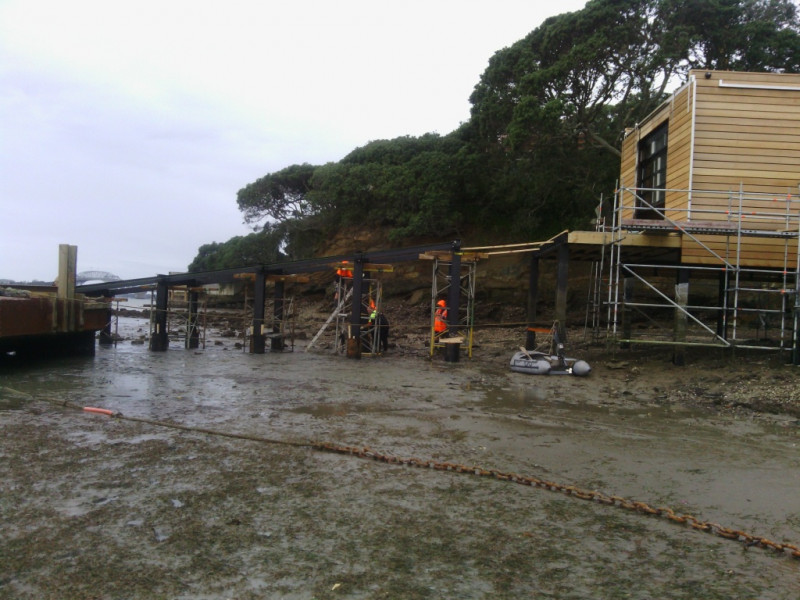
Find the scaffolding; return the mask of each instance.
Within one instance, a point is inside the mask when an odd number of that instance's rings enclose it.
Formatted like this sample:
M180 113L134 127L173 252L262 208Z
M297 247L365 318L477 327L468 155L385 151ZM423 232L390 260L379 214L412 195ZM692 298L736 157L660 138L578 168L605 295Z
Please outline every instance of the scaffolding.
M347 340L352 337L352 325L350 321L354 309L353 302L360 302L359 312L361 319L359 333L362 355L366 354L376 356L382 354L380 344L381 339L380 316L382 312L383 293L381 281L375 278L362 278L362 295L360 299L353 298L352 277L340 277L336 285L337 306L332 315L336 321L334 351L338 353L345 353L347 345Z
M591 340L592 344L600 344L603 338L601 325L602 321L603 291L603 273L606 260L606 245L601 245L599 260L592 261L590 268L588 297L585 321L584 340L588 331L592 334ZM596 210L595 231L602 233L606 231L606 216L603 212L603 196L601 195L600 201Z
M295 322L296 316L294 296L286 296L279 301L283 303L279 311L275 311L276 307L277 297L267 301L265 314L271 315L271 321L269 326L266 330L266 337L271 340L272 349L275 350L279 348L282 351L294 351L295 329ZM277 345L274 340L278 340Z
M450 271L453 261L444 257L434 256L433 261L431 304L430 339L430 355L433 356L436 348L444 347L444 338L461 338L467 347L468 357L472 358L474 319L475 287L477 258L470 259L462 254L460 262L460 271L459 280L456 284L459 288L459 321L455 331L449 328L441 335L435 331L436 312L438 307L437 302L442 299L446 301L449 296L450 288L453 284ZM445 310L449 310L450 306L444 306Z
M362 278L362 295L358 302L360 303L359 312L361 319L359 330L359 339L361 346L361 355L377 356L382 354L381 341L381 328L386 323L382 312L383 292L381 281L375 278ZM351 320L356 299L353 298L353 281L352 276L338 276L335 285L335 308L305 348L306 353L314 346L331 323L335 323L334 344L334 353L341 354L345 353L347 348L347 340L352 337L352 325Z
M285 296L280 299L282 306L280 311L276 311L278 299L273 296L265 298L264 315L264 322L261 326L261 332L271 343L271 351L294 351L296 316L294 296ZM255 289L251 297L251 285L245 285L243 293L243 306L241 314L242 332L242 350L246 352L250 349L251 340L254 334L253 323L255 311ZM248 278L254 282L256 278ZM286 343L288 339L288 349ZM271 321L267 322L268 317Z
M207 310L207 297L203 288L185 288L169 289L167 308L167 334L174 332L183 333L185 349L201 347L205 350L206 342ZM150 293L149 339L153 337L156 320L157 308L155 304L155 293ZM196 302L192 299L195 294ZM193 339L197 342L195 346Z
M590 293L592 330L597 338L605 311L607 340L613 344L665 344L679 346L733 347L766 350L788 350L795 344L799 313L800 257L798 242L800 238L800 199L789 194L779 195L688 190L663 190L669 196L681 195L688 199L684 208L659 208L647 202L649 189L620 188L615 197L611 226L597 223L609 235L593 271L595 276ZM654 246L648 255L647 244L629 245L630 238L642 235L679 237L672 254L654 257ZM656 219L627 218L643 208L651 212ZM774 240L759 250L756 242L767 239ZM692 247L692 256L687 256L684 249L687 245ZM602 288L607 290L603 312Z

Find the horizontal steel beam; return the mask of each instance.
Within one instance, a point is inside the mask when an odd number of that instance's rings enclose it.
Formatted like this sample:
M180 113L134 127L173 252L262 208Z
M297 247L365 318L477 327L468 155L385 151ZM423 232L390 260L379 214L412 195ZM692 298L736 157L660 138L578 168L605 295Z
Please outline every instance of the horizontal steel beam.
M143 278L77 286L75 291L89 296L118 295L151 289L160 281L165 281L169 287L182 285L195 286L235 282L238 274L263 272L268 275L290 275L323 271L332 267L335 263L360 261L374 263L391 263L418 260L420 254L429 251L453 249L458 242L448 242L395 249L365 252L252 266L212 271L163 275Z

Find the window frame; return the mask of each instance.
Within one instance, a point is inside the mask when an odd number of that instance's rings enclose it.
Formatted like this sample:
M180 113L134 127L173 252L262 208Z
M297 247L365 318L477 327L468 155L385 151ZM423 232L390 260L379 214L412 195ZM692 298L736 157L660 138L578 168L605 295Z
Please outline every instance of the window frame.
M666 191L668 140L668 119L639 141L637 151L638 162L637 169L637 182L638 196L636 204L635 218L639 219L660 220L664 218ZM647 202L650 206L643 202Z

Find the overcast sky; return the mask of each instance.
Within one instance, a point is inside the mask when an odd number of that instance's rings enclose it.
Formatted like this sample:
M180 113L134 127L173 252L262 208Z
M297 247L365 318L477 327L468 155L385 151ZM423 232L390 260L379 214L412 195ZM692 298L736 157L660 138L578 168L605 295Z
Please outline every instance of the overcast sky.
M0 278L53 280L57 273L59 243L78 245L78 271L107 270L127 279L185 270L202 244L251 233L236 206L236 191L260 177L295 163L335 162L368 141L429 132L447 134L469 119L469 97L493 54L525 36L549 16L582 8L586 0L543 2L536 0L377 0L189 1L179 0L0 0Z

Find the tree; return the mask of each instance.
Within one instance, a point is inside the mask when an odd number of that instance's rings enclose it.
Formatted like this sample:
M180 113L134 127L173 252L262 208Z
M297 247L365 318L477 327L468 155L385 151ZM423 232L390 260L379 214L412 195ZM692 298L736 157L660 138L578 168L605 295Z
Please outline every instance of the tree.
M684 69L734 70L747 71L800 72L800 51L798 11L796 4L790 0L672 0L665 3L668 9L665 13L666 32L664 44L681 62Z
M469 99L472 104L470 120L448 136L430 134L369 142L337 162L322 166L294 165L263 177L240 190L236 198L247 222L281 225L283 250L293 256L306 255L317 241L339 227L372 226L387 228L395 242L419 236L446 236L468 227L493 230L507 239L540 238L563 229L587 226L602 193L611 193L619 170L619 146L624 128L642 119L659 105L692 68L735 69L800 72L800 24L795 4L790 0L589 0L582 10L549 18L519 42L494 54Z
M239 190L237 197L238 208L244 213L245 222L253 224L269 219L280 222L292 219L302 219L315 213L316 209L307 199L309 188L309 182L316 168L308 163L293 165L274 173L268 174Z
M461 225L463 215L459 209L459 202L464 200L462 168L460 158L464 143L459 137L429 133L420 137L407 136L388 140L378 140L356 149L337 163L331 163L317 169L311 180L309 197L314 205L320 208L328 226L338 227L352 225L388 227L390 237L397 239L437 234L448 235Z
M495 54L471 96L470 136L486 157L487 193L485 211L502 216L528 233L551 231L590 218L600 190L611 190L618 167L618 139L624 127L646 116L665 99L667 90L693 67L704 64L710 67L795 70L799 45L797 12L789 0L590 0L583 10L550 18L519 42Z
M280 226L267 226L264 230L244 236L236 236L223 243L214 242L203 245L198 249L198 253L188 268L188 272L201 272L248 266L271 264L284 260L285 256L280 249L284 241L285 233L284 228Z

